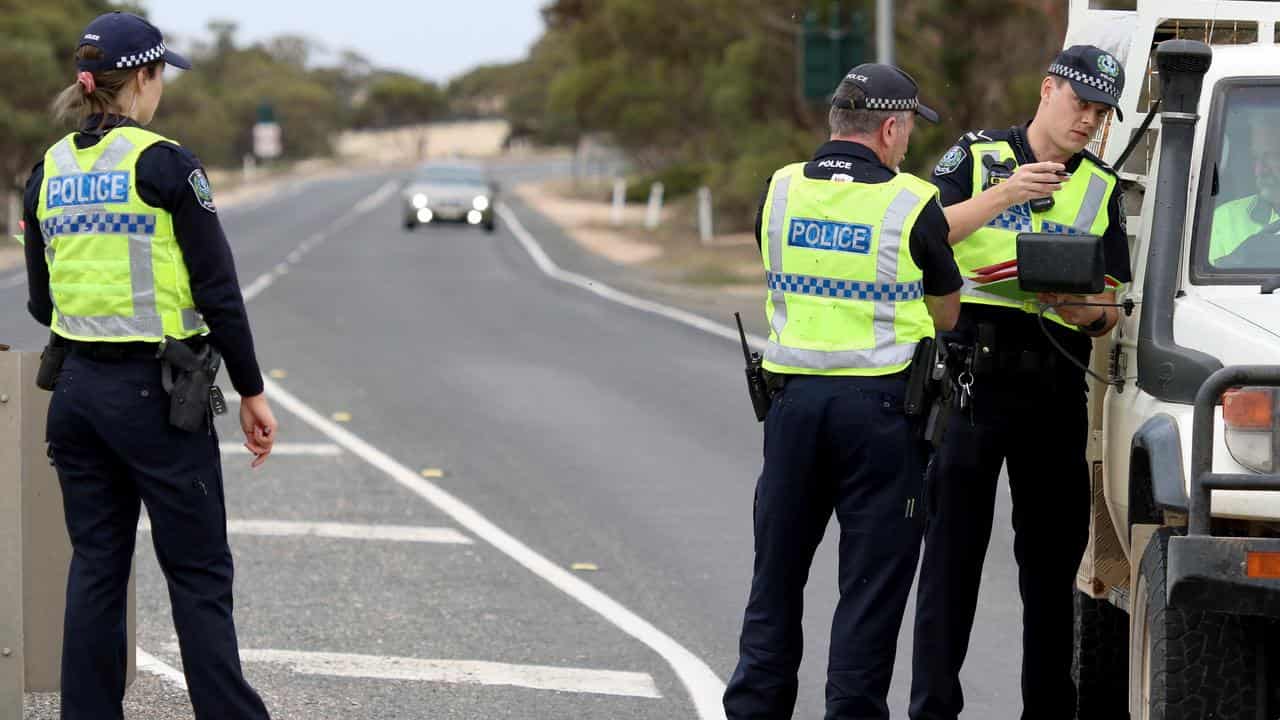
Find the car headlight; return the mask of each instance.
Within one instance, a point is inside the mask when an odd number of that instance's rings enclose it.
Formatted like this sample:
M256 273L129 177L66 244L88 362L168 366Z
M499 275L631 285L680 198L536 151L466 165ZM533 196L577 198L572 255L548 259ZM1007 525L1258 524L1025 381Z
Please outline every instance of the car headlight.
M431 222L434 216L431 210L426 208L423 208L418 210L417 217L419 222L426 223Z
M1275 473L1280 466L1280 425L1277 421L1280 416L1280 389L1272 387L1245 387L1223 393L1223 414L1226 444L1229 452L1238 463L1258 473Z
M420 209L427 207L428 203L428 198L425 194L420 193L413 195L412 203L415 208Z
M488 209L490 202L488 197L481 195L475 197L473 201L473 208L478 211L482 212Z

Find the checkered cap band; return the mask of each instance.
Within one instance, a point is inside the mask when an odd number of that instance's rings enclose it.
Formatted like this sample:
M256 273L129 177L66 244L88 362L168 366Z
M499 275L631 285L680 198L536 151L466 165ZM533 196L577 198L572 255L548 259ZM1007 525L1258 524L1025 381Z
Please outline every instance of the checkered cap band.
M136 67L146 65L162 59L166 51L166 46L162 43L154 47L141 53L125 56L116 61L116 69Z
M867 110L886 111L915 111L918 107L920 102L915 98L894 99L878 98L867 98L864 102Z
M97 234L106 235L155 235L157 219L155 215L107 213L89 213L83 214L65 215L47 219L42 223L41 227L45 236Z
M1052 64L1048 70L1049 74L1061 76L1067 79L1085 84L1107 94L1119 102L1120 94L1115 82L1097 76L1091 75L1061 64Z
M873 283L791 274L769 273L768 284L770 289L790 293L824 296L850 300L902 302L918 300L924 296L922 282L893 283Z

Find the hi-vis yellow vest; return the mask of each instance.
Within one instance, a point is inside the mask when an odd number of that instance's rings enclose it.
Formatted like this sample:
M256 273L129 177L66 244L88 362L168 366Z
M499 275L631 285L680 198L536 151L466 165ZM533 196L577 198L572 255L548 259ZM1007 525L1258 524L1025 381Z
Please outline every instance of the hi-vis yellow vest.
M934 336L934 328L923 299L922 272L909 254L911 228L928 202L939 193L933 185L905 173L879 185L811 179L804 177L804 162L777 171L771 180L762 217L762 251L769 292L765 303L771 331L762 366L771 372L789 374L874 376L892 374L906 368L920 339Z
M1027 203L1007 209L989 223L954 246L955 259L963 277L962 302L968 302L1017 308L1033 314L1040 312L1036 302L1021 302L982 291L980 285L971 280L977 269L1016 259L1016 238L1019 233L1039 232L1071 235L1082 234L1104 235L1108 225L1108 205L1118 178L1112 173L1085 156L1071 177L1054 196L1054 207L1043 213L1033 213ZM1013 168L1018 164L1011 144L1002 141L970 145L974 166L973 197L979 195L987 183L989 172L982 160L988 156ZM1076 328L1061 320L1056 313L1049 312L1046 317L1067 327Z
M137 341L158 342L166 336L181 339L209 332L194 305L187 268L175 238L171 214L146 204L138 194L136 165L143 151L166 138L139 128L123 127L110 130L96 146L77 150L72 134L57 143L45 154L44 181L40 191L38 217L44 239L54 309L52 331L71 340L116 342Z

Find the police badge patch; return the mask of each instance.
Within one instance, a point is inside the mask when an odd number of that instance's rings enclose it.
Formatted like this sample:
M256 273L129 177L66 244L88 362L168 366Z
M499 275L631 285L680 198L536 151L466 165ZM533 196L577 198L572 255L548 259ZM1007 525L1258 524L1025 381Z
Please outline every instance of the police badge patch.
M967 156L965 149L957 145L952 147L941 159L934 170L934 175L946 175L956 170L963 162Z
M212 190L208 178L202 169L196 169L189 176L188 181L200 205L205 209L212 213L216 213L216 208L213 201Z
M1098 58L1098 67L1101 72L1113 79L1119 75L1120 71L1120 66L1117 60L1109 54L1103 53Z

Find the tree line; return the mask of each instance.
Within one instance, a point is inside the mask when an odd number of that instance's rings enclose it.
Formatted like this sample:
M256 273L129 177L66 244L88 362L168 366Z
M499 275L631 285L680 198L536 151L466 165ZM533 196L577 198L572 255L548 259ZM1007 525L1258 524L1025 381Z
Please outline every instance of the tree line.
M208 166L236 167L252 149L252 127L267 108L283 130L285 159L329 155L336 132L350 128L377 128L424 122L448 115L450 104L445 88L409 74L381 69L356 52L341 52L327 64L316 63L317 47L307 38L288 34L257 43L239 42L234 22L212 22L203 38L182 45L195 65L191 71L167 71L165 97L152 128L191 147ZM0 0L0 61L7 70L0 74L0 172L5 186L18 187L46 147L73 128L55 125L47 108L56 93L74 82L73 58L82 28L99 13L123 9L145 15L145 10L133 4L103 0L44 0L35 4L21 0Z
M768 174L782 165L807 157L825 136L826 103L803 98L799 80L800 47L797 38L805 12L816 11L824 28L832 11L845 18L860 10L874 28L874 0L552 0L543 9L546 30L523 62L486 69L464 80L506 98L506 114L516 132L545 143L565 143L590 134L603 135L626 151L642 174L686 179L681 188L707 183L717 195L718 219L741 228L749 225ZM1038 84L1066 32L1067 0L896 0L896 60L920 83L923 98L944 116L940 127L919 123L904 170L926 173L961 133L975 128L1008 126L1031 118L1038 100ZM868 60L874 60L874 39L867 38ZM842 73L829 78L833 90Z

